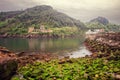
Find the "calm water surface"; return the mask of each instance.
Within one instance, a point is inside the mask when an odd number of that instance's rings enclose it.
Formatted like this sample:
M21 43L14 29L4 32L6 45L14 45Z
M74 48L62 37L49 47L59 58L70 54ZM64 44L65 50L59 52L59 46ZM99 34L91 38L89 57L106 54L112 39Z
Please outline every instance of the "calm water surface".
M60 39L31 39L15 38L0 38L0 46L3 46L7 48L12 51L17 52L29 52L44 53L50 53L57 54L63 56L71 55L69 56L71 57L75 57L73 58L80 57L84 57L85 55L89 55L91 54L86 48L83 43L85 39L82 36L81 38L77 38L73 39L74 38Z

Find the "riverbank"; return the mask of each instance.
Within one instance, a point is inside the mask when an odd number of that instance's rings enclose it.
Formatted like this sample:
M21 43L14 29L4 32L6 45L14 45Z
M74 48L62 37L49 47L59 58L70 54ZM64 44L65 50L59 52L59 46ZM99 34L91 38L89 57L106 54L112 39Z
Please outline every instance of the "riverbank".
M85 31L78 30L80 29L77 27L64 27L56 28L58 27L54 28L51 28L52 32L28 32L24 33L20 32L17 33L16 31L5 33L0 33L0 38L69 38L69 37L73 38L77 37L82 36Z
M69 35L58 35L44 34L21 34L23 35L16 34L10 35L12 34L0 34L0 38L72 38L79 37L73 34Z
M38 53L26 55L24 54L29 54L24 52L17 53L17 54L8 50L7 48L3 47L0 46L0 60L2 64L2 61L6 61L4 60L8 58L9 59L16 59L19 65L18 64L19 68L21 66L25 66L26 64L33 63L36 61L51 61L49 60L58 58L58 55L49 53Z

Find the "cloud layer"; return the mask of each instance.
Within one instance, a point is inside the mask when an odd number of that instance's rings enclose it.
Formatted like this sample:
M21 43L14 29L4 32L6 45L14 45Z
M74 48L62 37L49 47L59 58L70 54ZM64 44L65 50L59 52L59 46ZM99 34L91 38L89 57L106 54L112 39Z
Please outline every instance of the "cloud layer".
M120 4L119 6L120 0L0 0L0 11L4 11L17 10L26 9L24 8L32 7L38 5L49 5L53 7L55 9L59 11L67 14L72 17L73 17L82 21L89 21L89 20L98 16L102 16L108 18L111 22L115 23L120 24Z

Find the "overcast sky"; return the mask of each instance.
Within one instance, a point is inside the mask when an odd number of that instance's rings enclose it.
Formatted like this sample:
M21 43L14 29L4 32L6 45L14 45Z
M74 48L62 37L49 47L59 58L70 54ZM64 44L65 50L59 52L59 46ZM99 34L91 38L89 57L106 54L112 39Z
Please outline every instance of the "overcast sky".
M110 22L120 24L120 0L0 0L0 11L8 11L13 10L11 11L24 9L38 5L48 5L52 6L52 7L60 12L66 13L67 14L72 17L80 20L84 22L88 21L99 16L106 17Z

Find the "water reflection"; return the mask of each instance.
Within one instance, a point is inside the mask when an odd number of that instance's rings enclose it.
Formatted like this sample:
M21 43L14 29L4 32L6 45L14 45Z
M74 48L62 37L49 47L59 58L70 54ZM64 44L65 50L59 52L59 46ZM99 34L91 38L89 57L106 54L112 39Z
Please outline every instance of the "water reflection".
M83 45L84 39L82 36L81 38L77 38L73 39L74 38L70 39L71 38L65 39L30 39L14 38L8 38L2 39L1 37L0 42L0 46L2 46L6 47L10 50L14 51L15 52L35 52L44 53L42 52L47 53L52 53L57 54L64 55L64 53L70 53L72 52L76 54L76 56L79 52L79 54L83 54L81 52L85 51L86 49L83 48ZM79 48L82 47L82 49ZM74 54L73 58L75 56ZM89 52L84 52L87 53ZM84 51L81 51L82 50Z
M7 38L3 39L0 39L0 46L2 46L6 47L11 50L16 52L19 51L29 51L27 52L31 51L35 51L50 52L60 51L74 49L78 49L81 44L83 43L84 39L80 38L82 39L29 39L15 38Z

